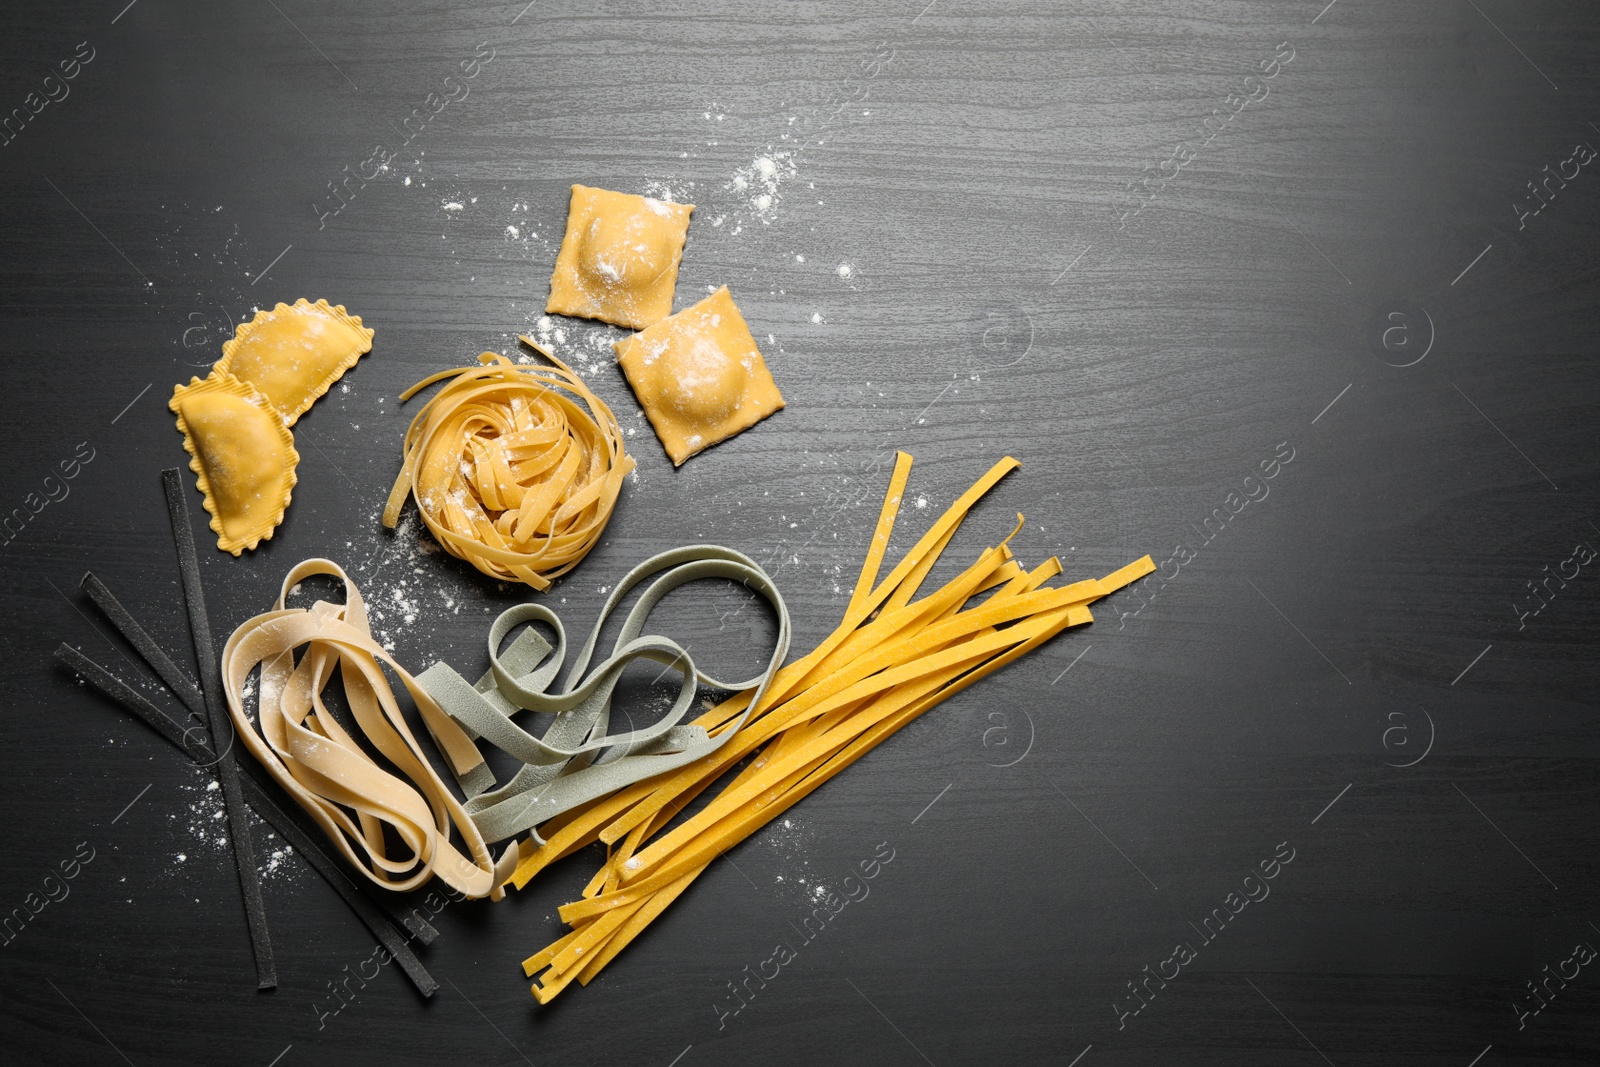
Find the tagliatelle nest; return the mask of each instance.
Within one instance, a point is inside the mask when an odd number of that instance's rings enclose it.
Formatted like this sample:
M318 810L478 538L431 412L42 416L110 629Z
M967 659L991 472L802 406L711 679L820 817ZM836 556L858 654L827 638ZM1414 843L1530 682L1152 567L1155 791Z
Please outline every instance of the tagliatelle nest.
M491 577L522 582L542 591L583 559L602 535L633 460L625 451L620 427L613 413L568 366L528 338L521 338L554 366L520 365L492 352L480 355L480 366L448 370L421 380L401 395L403 401L442 379L453 379L416 414L405 436L403 465L382 515L384 526L394 528L408 492L414 497L423 520L443 548Z

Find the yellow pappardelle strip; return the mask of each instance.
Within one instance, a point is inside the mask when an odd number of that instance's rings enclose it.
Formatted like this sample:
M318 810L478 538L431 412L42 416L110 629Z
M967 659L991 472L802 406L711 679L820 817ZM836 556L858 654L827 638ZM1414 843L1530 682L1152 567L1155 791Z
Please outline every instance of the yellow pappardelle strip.
M585 985L698 877L714 859L778 816L916 716L1069 628L1093 621L1088 605L1156 569L1148 555L1101 579L1048 586L1063 568L1055 557L1027 571L1014 560L1006 541L984 551L972 565L933 592L917 597L923 583L972 506L1018 463L1008 456L955 502L881 582L879 574L910 473L911 457L900 452L864 564L840 626L805 657L783 668L730 742L696 763L620 791L545 827L546 845L524 855L509 881L520 889L542 868L598 839L609 846L608 857L577 900L559 909L573 931L523 962L527 975L543 972L532 994L544 1004L576 980ZM729 728L750 702L747 692L723 702L696 721L713 734ZM694 816L667 829L679 813L707 788L720 783L720 792Z
M520 365L492 352L479 356L480 366L454 369L430 376L401 394L402 401L442 379L453 379L416 414L405 436L403 464L382 515L385 527L395 527L408 494L415 498L424 523L447 551L494 578L523 582L541 591L579 563L600 538L634 460L624 451L622 432L613 413L568 366L527 337L521 338L554 366Z

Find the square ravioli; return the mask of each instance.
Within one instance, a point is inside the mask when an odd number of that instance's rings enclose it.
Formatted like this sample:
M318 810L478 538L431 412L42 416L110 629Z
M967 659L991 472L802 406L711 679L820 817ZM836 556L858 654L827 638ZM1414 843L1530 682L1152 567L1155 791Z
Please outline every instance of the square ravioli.
M670 315L678 270L693 205L668 202L573 184L566 231L552 275L546 312L594 319L629 328L645 329Z
M676 466L708 446L732 437L784 407L784 401L728 289L724 286L706 299L614 345L622 369L668 455Z

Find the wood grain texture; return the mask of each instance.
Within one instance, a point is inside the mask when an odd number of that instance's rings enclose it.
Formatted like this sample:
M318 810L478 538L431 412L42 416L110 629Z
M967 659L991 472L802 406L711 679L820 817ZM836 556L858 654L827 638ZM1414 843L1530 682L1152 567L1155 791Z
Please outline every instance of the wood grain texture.
M1583 541L1597 545L1600 175L1585 167L1521 225L1515 208L1581 142L1600 145L1600 20L1585 4L1342 0L796 4L161 4L37 5L7 15L0 117L87 40L95 57L0 150L0 332L6 348L0 511L28 513L0 549L9 669L0 680L0 800L7 813L0 919L88 841L95 857L0 950L6 1043L19 1062L174 1064L587 1063L1440 1065L1590 1063L1600 1056L1600 975L1586 968L1521 1028L1513 1004L1595 930L1598 572L1587 567L1526 619L1514 608ZM267 606L289 565L320 554L349 566L401 662L479 669L487 620L521 596L377 521L411 412L396 397L411 382L537 330L572 181L695 202L677 303L728 283L787 397L786 411L673 471L609 355L618 330L567 320L555 344L620 416L639 464L601 546L550 595L571 626L587 626L607 586L642 556L697 539L750 552L777 575L804 650L833 627L848 596L895 448L918 457L896 551L1002 453L1025 464L966 523L950 565L1029 520L1012 547L1027 562L1058 552L1070 577L1100 575L1143 553L1187 559L1148 605L1124 593L1081 629L929 713L715 867L595 983L538 1010L517 963L559 931L553 912L588 879L593 853L561 864L504 904L447 906L423 958L443 988L425 1002L395 973L330 994L373 950L338 900L293 857L265 883L282 988L256 994L234 876L212 833L205 776L51 665L61 639L131 677L130 658L76 587L89 566L191 670L158 473L184 456L163 404L253 308L304 296L344 303L378 331L373 352L294 428L303 463L289 520L257 553L201 560L219 630ZM721 595L672 602L662 624L714 665L750 664L771 623ZM474 56L493 52L379 178L330 192ZM835 886L883 841L897 851L867 897L801 944L814 886ZM1196 929L1284 841L1296 858L1211 941ZM1196 130L1287 41L1294 56L1207 144ZM782 942L798 957L734 1016L730 989ZM1188 142L1195 156L1135 215L1125 190ZM1132 990L1182 942L1198 952L1136 1015ZM780 162L770 208L734 179L760 155ZM1293 450L1260 500L1229 508L1279 447ZM48 477L88 449L64 497ZM1398 323L1412 350L1374 342Z

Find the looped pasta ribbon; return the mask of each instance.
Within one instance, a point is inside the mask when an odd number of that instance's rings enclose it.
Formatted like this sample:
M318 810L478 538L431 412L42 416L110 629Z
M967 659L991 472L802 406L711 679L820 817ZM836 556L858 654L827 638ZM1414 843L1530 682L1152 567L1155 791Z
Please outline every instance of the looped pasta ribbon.
M446 377L454 379L417 412L405 435L403 464L386 504L382 523L393 529L408 492L415 498L424 523L447 551L492 577L523 582L541 591L581 561L599 539L634 461L624 450L622 432L613 413L567 365L528 338L522 338L554 366L521 366L501 355L482 353L479 366L448 370L427 377L401 394L402 401Z
M364 604L355 585L335 562L311 558L289 571L273 609L244 622L229 638L220 661L227 703L240 739L281 786L314 819L347 859L377 884L399 892L414 889L435 875L465 896L499 898L518 851L512 847L494 862L478 828L429 762L408 725L382 667L387 666L408 690L429 730L458 774L482 761L474 745L416 681L371 636ZM346 603L318 602L309 608L286 608L287 596L298 582L315 575L332 575L344 584ZM359 732L400 774L385 770L340 724L323 701L323 693L337 672ZM243 692L251 671L260 666L259 731L247 716ZM410 855L391 856L386 830L400 841ZM466 855L452 841L452 828L466 844Z
M488 781L476 771L458 777L469 798L466 809L487 841L517 835L572 809L634 783L690 764L720 749L744 723L744 714L729 719L713 737L703 725L679 725L702 684L721 690L751 694L750 707L759 703L787 656L792 626L784 600L769 575L754 561L732 549L698 544L659 554L638 564L617 584L571 668L565 691L552 688L565 659L567 638L559 617L535 602L516 606L499 615L488 635L490 670L474 685L441 661L415 679L441 708L468 730L525 763L501 788L485 792ZM753 679L723 682L699 670L686 650L671 639L643 633L646 618L667 593L689 582L709 578L736 580L768 601L777 615L777 636L765 670ZM683 680L671 709L651 726L609 733L612 694L626 667L638 659L653 660L679 672ZM589 670L605 621L634 587L656 574L625 618L609 656ZM523 709L553 716L541 737L533 735L512 720ZM554 647L529 626L502 653L501 645L516 628L538 621L555 630ZM533 843L544 844L534 831Z

